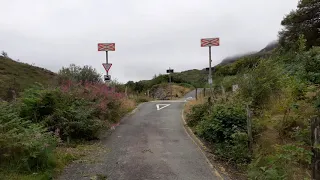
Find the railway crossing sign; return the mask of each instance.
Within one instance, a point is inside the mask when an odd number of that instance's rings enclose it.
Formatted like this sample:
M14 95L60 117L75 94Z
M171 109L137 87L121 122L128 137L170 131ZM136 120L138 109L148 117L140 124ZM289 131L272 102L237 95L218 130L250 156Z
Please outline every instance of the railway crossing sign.
M220 39L218 38L203 38L205 39L201 39L201 47L205 47L216 46L220 46Z
M98 43L98 51L115 51L115 43Z
M110 72L109 71L112 65L112 63L104 63L102 64L106 71L106 72Z
M213 80L212 79L212 69L211 65L212 61L211 56L211 47L214 46L220 46L220 38L204 38L202 39L201 40L201 47L209 47L209 67L208 82L210 86L210 92L212 93Z
M105 82L110 82L111 78L111 74L110 76L108 73L112 65L112 63L108 63L108 51L115 51L115 43L98 43L98 51L105 51L106 55L106 63L104 63L102 64L106 71L107 72L105 76L104 74L104 78Z

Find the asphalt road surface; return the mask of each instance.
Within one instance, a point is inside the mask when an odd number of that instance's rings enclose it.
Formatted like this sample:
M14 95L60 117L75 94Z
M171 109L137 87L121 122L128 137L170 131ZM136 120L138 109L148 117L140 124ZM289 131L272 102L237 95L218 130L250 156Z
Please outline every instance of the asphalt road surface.
M187 94L185 99L174 101L158 101L145 103L139 106L135 113L122 120L120 124L106 140L102 144L109 150L103 153L98 153L91 158L99 160L98 162L94 161L87 161L74 163L67 167L60 177L61 180L72 180L93 179L97 177L105 177L109 180L199 180L215 180L222 179L212 168L201 151L188 135L183 126L182 115L182 111L186 98L195 96L195 92Z

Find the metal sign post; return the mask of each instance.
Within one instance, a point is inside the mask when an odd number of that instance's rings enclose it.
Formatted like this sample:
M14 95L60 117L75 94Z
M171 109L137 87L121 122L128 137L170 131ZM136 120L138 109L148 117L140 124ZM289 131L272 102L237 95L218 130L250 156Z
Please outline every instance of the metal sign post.
M106 63L104 63L102 64L105 69L107 74L103 76L105 77L104 78L105 82L109 82L111 79L111 75L108 74L109 71L112 65L108 63L108 51L115 51L115 43L98 43L98 51L105 51L106 53Z
M174 73L174 70L169 67L169 69L167 71L168 75L169 73L169 78L170 92L170 97L172 101L172 85L171 74Z
M212 67L211 50L211 46L220 46L220 39L218 38L203 38L205 39L201 39L201 47L209 47L209 69L208 82L210 86L210 90L211 94L213 93L212 88L213 90L212 83L213 85L212 74Z

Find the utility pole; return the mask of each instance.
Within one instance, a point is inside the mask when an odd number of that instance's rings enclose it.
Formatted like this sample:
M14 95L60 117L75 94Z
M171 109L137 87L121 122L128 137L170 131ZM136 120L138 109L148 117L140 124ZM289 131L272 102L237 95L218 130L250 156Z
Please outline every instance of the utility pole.
M213 84L212 75L212 67L211 50L211 46L220 46L220 39L218 38L203 38L205 39L201 39L201 47L209 47L209 69L208 82L210 86L210 92L212 96L213 93L213 87L212 82Z
M98 43L98 51L105 51L106 53L106 63L104 63L102 64L105 69L107 74L105 76L104 74L104 79L106 83L110 82L111 78L111 74L110 76L109 73L108 73L112 65L111 63L108 63L108 51L115 51L115 43Z
M195 89L195 97L197 101L198 99L198 95L197 86Z
M170 93L170 98L172 101L172 85L171 78L171 74L169 74L169 79Z
M252 153L253 147L253 142L252 129L252 125L251 112L248 104L246 105L247 117L247 127L248 141L248 145L249 151L252 155L253 151Z
M319 180L320 178L320 152L319 148L320 142L320 118L319 116L311 119L311 136L312 152L313 154L311 163L312 171L312 180Z
M212 91L212 66L211 51L211 46L209 46L209 75L208 79L210 87L210 94L214 93Z
M128 89L127 91L127 86L125 86L125 96L128 100L128 92L127 94Z
M168 68L167 72L169 75L169 79L170 93L170 98L172 101L172 85L171 74L174 73L174 69L171 69L169 66L169 70Z

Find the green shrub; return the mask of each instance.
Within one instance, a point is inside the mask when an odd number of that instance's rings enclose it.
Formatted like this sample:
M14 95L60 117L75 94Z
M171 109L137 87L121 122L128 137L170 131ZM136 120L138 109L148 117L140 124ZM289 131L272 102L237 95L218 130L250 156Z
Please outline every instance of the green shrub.
M314 83L319 84L320 84L320 47L316 47L312 49L304 54L305 58L305 71L307 72L306 76L308 80Z
M76 93L79 92L64 92L59 89L46 89L39 86L28 90L22 95L21 101L20 116L26 119L29 119L33 122L40 123L46 127L52 132L59 131L61 139L66 140L67 138L76 139L93 139L97 138L99 130L104 126L103 118L107 118L111 121L119 117L116 111L118 110L120 105L114 101L108 101L109 111L103 110L107 107L101 107L99 106L101 102L96 99L94 103ZM102 120L98 119L102 116Z
M47 132L45 128L38 124L34 124L19 117L17 109L11 104L0 102L0 168L7 168L14 169L22 171L34 171L46 169L53 166L52 151L56 144L58 140L52 134Z
M315 108L319 111L320 111L320 94L319 94L314 103Z
M134 100L138 103L148 102L150 99L147 97L143 96L139 96Z
M243 97L246 101L251 102L254 107L261 107L266 104L267 104L272 94L276 94L280 92L284 84L282 79L285 78L284 74L284 70L281 64L270 60L266 59L262 61L261 60L259 65L253 69L244 74L239 83L240 88L240 92Z
M212 109L210 114L204 117L203 121L201 121L197 127L197 133L202 137L208 141L216 143L222 143L229 140L232 140L232 135L238 131L242 132L246 132L246 112L243 105L232 103L227 104L215 104Z
M190 113L187 114L187 122L188 126L193 127L194 127L202 120L204 116L208 114L209 104L207 103L203 103L205 104L200 104L193 106L190 112Z
M219 157L236 163L239 167L242 165L246 165L249 161L250 163L251 156L248 147L248 137L246 133L242 132L236 132L231 136L231 140L226 141L222 143L216 143L214 149L215 154Z
M262 119L254 118L252 120L252 130L253 138L260 136L262 132L263 133L267 128L267 127L265 123L260 120Z
M247 144L248 138L246 132L246 112L243 105L231 102L224 104L215 104L210 112L211 113L202 113L208 109L208 107L202 106L198 106L198 114L193 114L194 118L198 118L202 121L198 122L197 121L196 132L198 135L214 145L214 151L217 156L221 158L233 161L239 165L248 163L250 160L250 155Z
M190 89L194 89L195 87L193 85L186 83L178 83L179 86L185 87Z
M102 120L104 120L108 121L112 123L118 122L119 120L127 110L123 109L121 109L121 103L118 99L112 98L114 97L109 96L107 100L104 100L97 104L98 107L96 107L97 112L100 112L99 117L102 117ZM107 105L105 106L100 106L105 103ZM106 102L103 102L104 101Z
M224 88L226 92L231 91L232 91L232 85L237 84L238 84L237 76L228 76L224 77L221 83L221 84Z
M310 136L311 132L311 128L309 124L308 126L302 127L297 127L292 134L293 139L306 145L311 145L311 140Z
M262 180L266 180L273 179L277 180L292 179L294 174L294 167L299 165L309 166L311 163L312 152L306 149L299 145L295 144L287 144L282 146L278 145L275 146L275 153L267 156L263 155L258 156L249 166L249 174L248 172L249 179ZM304 178L310 178L308 174L306 173Z
M58 79L59 83L62 83L67 80L71 80L76 82L80 82L84 83L85 82L98 83L102 81L101 76L95 69L88 65L81 67L71 63L69 67L63 67L58 73Z
M52 131L59 130L60 132L60 136L64 141L68 138L75 139L84 139L89 140L98 138L99 130L103 127L104 123L96 117L94 115L94 109L86 105L82 104L84 102L73 102L69 105L62 109L55 109L54 113L46 117L43 122L48 129Z
M293 132L295 128L299 127L299 119L295 118L290 116L291 117L288 117L277 122L276 127L277 131L278 131L280 136L284 138L290 136L290 132L291 133Z
M41 122L46 116L51 115L58 106L63 104L68 100L64 97L59 89L46 89L43 87L38 85L26 90L23 94L21 99L20 116L33 122Z
M287 53L278 57L278 60L286 63L285 68L288 74L292 76L294 74L295 78L313 83L318 84L320 83L320 69L319 71L320 65L320 47L315 47L307 51L303 52L299 52L298 54L290 52Z

